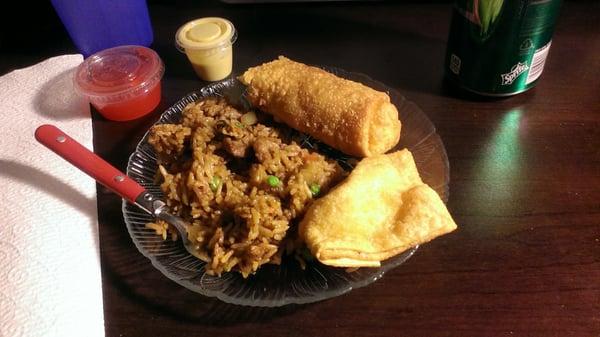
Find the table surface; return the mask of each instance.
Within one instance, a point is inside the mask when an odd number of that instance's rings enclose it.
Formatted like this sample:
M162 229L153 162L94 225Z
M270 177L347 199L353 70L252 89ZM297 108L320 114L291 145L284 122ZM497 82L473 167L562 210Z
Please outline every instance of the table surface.
M339 297L314 304L276 308L258 308L234 306L190 292L164 277L135 249L123 223L120 199L98 186L98 201L106 336L509 336L600 336L600 56L600 7L598 2L567 2L563 5L546 68L539 84L531 91L506 99L490 100L459 97L442 84L443 60L451 10L449 3L410 2L249 5L226 5L210 1L180 2L176 7L165 1L150 4L155 34L154 47L166 64L162 102L157 110L147 118L125 123L108 122L94 112L94 150L122 170L140 137L165 109L187 93L206 85L195 77L185 57L174 48L173 35L180 24L195 17L220 16L229 18L240 31L235 47L234 71L238 72L282 54L309 64L331 65L366 74L393 87L420 106L436 126L445 145L450 163L450 195L448 206L460 229L423 246L412 258L371 285ZM13 55L0 58L4 71L24 60L45 56L42 51L31 51L21 58ZM43 50L70 51L73 47L61 40L62 46Z

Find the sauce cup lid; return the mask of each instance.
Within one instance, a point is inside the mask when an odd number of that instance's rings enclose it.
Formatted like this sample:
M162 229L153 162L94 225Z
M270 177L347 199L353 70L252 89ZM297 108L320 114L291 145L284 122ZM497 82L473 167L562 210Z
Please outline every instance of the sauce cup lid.
M74 86L76 91L97 101L116 102L129 99L147 92L160 82L164 73L164 64L156 52L151 49L141 46L130 45L111 48L96 53L85 59L83 63L78 66L74 76Z
M238 36L234 26L229 20L217 17L207 17L190 21L179 28L176 34L176 44L180 51L191 50L201 50L217 48L228 45L233 44Z

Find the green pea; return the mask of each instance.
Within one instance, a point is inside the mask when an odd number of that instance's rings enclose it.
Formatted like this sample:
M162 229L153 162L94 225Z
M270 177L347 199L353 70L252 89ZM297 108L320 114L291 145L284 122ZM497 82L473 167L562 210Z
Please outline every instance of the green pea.
M313 197L316 196L318 196L320 192L320 186L318 184L314 183L313 183L309 185L309 188Z
M222 183L222 181L220 177L218 176L214 176L209 184L210 189L214 192L216 192Z
M277 177L273 175L269 175L267 178L267 183L272 187L278 187L281 183L280 179Z

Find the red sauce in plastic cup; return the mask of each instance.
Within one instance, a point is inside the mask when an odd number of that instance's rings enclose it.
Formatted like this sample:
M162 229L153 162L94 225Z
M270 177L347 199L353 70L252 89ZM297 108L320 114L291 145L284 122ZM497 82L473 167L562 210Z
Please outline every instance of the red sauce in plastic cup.
M157 53L151 49L141 46L120 46L101 51L88 57L76 70L74 78L74 88L82 95L88 98L91 104L107 119L117 121L126 121L135 119L143 116L154 110L161 100L161 80L164 73L164 65Z

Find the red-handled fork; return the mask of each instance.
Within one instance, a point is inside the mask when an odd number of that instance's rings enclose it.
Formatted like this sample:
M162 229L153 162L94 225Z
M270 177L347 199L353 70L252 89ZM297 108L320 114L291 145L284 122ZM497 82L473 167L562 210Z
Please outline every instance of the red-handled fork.
M187 231L188 224L180 218L169 213L167 206L163 201L156 198L138 183L83 146L75 140L53 125L42 125L35 130L35 138L42 144L75 166L118 195L141 208L158 219L163 220L172 225L178 230L187 251L194 256L199 257L198 253L188 238Z

